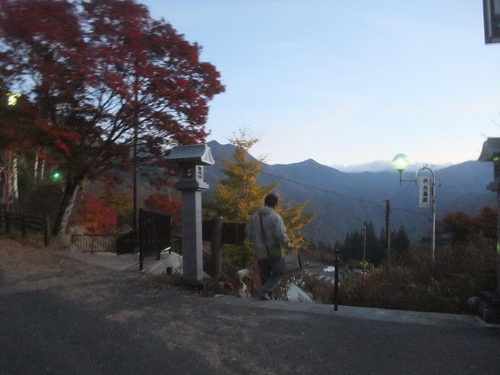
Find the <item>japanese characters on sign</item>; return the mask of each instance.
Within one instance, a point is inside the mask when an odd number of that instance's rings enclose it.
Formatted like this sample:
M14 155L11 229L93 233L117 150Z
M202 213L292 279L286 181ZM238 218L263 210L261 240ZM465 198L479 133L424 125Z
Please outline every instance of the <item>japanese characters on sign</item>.
M419 184L419 207L423 208L427 208L430 207L431 199L431 186L430 177L426 176L419 176L418 182Z

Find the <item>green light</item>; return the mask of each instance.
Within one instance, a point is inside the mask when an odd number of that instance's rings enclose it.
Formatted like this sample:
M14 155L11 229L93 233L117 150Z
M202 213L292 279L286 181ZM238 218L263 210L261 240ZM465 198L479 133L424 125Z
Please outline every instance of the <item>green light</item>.
M6 93L8 94L6 94L8 98L8 103L6 103L10 106L14 106L18 104L17 103L20 96L21 98L21 94Z
M55 172L52 176L53 181L59 181L62 177L61 173L59 172Z
M409 161L407 155L400 153L402 154L398 154L393 158L392 163L393 167L398 171L401 172L405 170L409 164Z

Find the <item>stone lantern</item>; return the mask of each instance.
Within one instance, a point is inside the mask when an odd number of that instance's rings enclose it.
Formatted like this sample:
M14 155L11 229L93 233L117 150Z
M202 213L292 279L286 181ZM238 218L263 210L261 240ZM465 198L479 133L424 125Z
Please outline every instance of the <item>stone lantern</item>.
M485 161L493 163L493 181L486 187L492 191L497 193L497 218L496 231L497 235L496 252L497 274L497 281L496 292L482 292L480 296L481 300L480 306L481 314L484 320L491 322L496 321L500 321L500 216L499 218L500 210L500 138L489 138L483 143L483 147L478 161Z
M213 165L214 161L209 147L203 144L199 145L185 145L174 147L168 155L167 160L177 163L180 167L180 173L178 182L173 186L182 193L182 207L181 211L182 219L182 241L183 263L183 277L185 281L191 284L198 284L203 278L202 222L202 205L201 192L208 189L209 185L204 180L204 165Z

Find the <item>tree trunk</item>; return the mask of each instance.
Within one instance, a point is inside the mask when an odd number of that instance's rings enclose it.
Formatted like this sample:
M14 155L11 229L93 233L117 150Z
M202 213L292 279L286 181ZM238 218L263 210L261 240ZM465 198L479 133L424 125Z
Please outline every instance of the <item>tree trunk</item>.
M67 180L63 195L57 214L52 231L54 236L65 233L67 229L69 223L69 219L76 201L77 194L83 179L80 178L76 179L69 179Z
M39 150L37 150L35 156L34 169L34 173L33 177L34 185L37 185L38 174L39 156Z
M13 171L12 176L12 183L14 200L17 202L19 199L18 176L19 178L18 167L18 161L17 157L13 157L12 168Z

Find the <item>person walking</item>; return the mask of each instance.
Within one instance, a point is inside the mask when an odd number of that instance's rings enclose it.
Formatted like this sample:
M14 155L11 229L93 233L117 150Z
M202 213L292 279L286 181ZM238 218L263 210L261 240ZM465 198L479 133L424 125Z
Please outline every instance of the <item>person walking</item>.
M256 254L261 282L261 287L258 291L258 295L263 299L272 299L273 290L279 285L284 274L284 263L282 257L282 248L292 251L291 243L287 235L286 228L282 218L275 210L278 203L278 197L271 193L266 196L264 202L264 206L253 214L246 227L246 236L253 242Z

